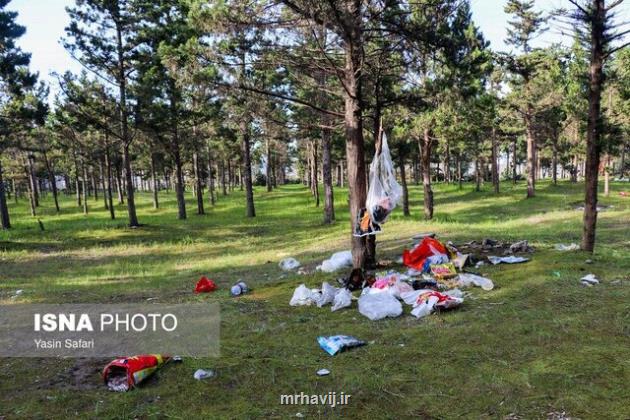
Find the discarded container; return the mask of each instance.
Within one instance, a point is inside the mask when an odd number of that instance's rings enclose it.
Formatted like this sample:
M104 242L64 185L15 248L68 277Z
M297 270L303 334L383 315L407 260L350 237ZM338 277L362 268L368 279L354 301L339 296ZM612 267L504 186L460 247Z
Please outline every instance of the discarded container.
M382 292L380 293L369 293L370 289L366 288L358 301L359 312L371 320L379 320L388 317L397 317L401 315L403 311L401 303L393 296L389 293Z
M300 267L300 263L294 258L290 257L284 259L279 262L279 266L282 270L286 271L290 271L296 269Z
M351 251L343 251L334 253L329 259L323 261L322 264L317 267L317 270L330 273L339 270L343 268L352 266L352 255Z
M361 341L354 337L345 335L337 335L328 337L320 336L316 338L321 348L325 351L330 355L334 355L341 351L344 351L356 347L362 346L366 344L365 341Z
M159 354L148 354L116 359L109 363L103 370L102 376L105 383L110 390L118 392L125 392L136 386L150 376L170 359L168 356L163 356Z
M330 374L330 371L327 369L321 369L316 372L317 376L326 376Z
M242 293L247 293L249 292L249 288L245 282L241 280L236 284L241 287Z
M202 380L211 378L215 376L216 376L216 374L214 370L210 369L199 369L195 371L193 375L194 379L198 380Z
M213 280L208 279L206 276L202 276L197 283L194 292L197 293L206 293L216 291L217 287Z
M237 285L232 286L230 290L232 296L236 297L237 296L241 295L243 292L243 291L240 285L237 284Z

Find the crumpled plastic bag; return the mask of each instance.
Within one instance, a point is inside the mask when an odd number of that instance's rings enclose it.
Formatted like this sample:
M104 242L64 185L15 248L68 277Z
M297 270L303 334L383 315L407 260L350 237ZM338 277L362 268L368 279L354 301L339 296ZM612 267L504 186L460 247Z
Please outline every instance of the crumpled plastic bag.
M424 289L406 293L401 296L405 303L413 305L413 308L411 314L419 318L429 315L436 309L450 309L459 306L464 302L463 298L452 296L428 289Z
M300 267L300 263L294 258L290 257L284 259L279 262L279 266L282 270L286 271L290 271L296 269Z
M510 264L526 262L530 260L528 258L513 256L502 257L494 256L487 256L488 260L494 265L496 265L502 263L506 263Z
M341 351L356 347L362 346L367 343L352 336L340 335L326 337L322 336L317 337L317 340L321 348L325 351L331 356L336 354Z
M575 243L572 243L567 245L563 244L556 244L555 246L555 250L562 251L570 251L579 250L580 248L580 246L579 245Z
M339 289L331 285L327 282L323 282L322 285L321 294L320 298L316 301L318 308L333 302L336 295Z
M366 202L366 207L372 221L380 225L385 222L402 197L402 188L397 182L386 135L383 134L380 153L377 150L370 166L369 185Z
M329 259L323 261L322 264L317 267L317 270L329 273L336 271L343 268L352 266L352 255L351 251L343 251L334 253Z
M301 306L310 305L314 303L318 300L311 289L307 288L303 283L296 288L292 297L290 301L290 306Z
M434 238L429 237L425 237L421 242L410 251L405 249L403 252L403 261L404 265L421 272L428 272L430 264L439 264L444 262L448 262L448 251L445 246L441 242Z
M349 290L344 288L340 288L335 295L331 309L331 311L336 311L343 308L351 306L352 299L352 295Z
M468 287L472 285L480 287L484 290L488 291L493 289L494 287L492 280L478 275L467 273L460 273L458 277L458 284L463 287Z
M403 310L400 302L395 297L388 293L370 293L367 287L360 297L358 301L359 312L371 320L379 320L388 317L396 317L401 315Z

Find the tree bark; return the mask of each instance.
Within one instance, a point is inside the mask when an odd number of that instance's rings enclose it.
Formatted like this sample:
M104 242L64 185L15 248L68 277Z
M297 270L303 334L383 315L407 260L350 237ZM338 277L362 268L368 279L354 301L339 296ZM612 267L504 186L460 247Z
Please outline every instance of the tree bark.
M58 201L58 193L55 176L54 170L49 160L45 151L44 150L43 157L45 162L46 168L51 186L55 208L57 213L59 213L60 209Z
M3 173L1 161L1 154L0 156L0 224L2 228L6 230L11 228L10 217L8 210L5 185L3 178ZM17 194L14 189L14 194L17 201Z
M197 215L204 215L205 213L204 205L203 200L203 183L202 179L199 159L199 155L196 150L193 154L193 165L195 180L196 191L197 207Z
M499 193L500 186L499 182L498 161L498 147L496 135L496 129L494 126L492 129L492 143L491 158L492 162L491 163L492 167L491 171L492 175L492 181L495 195Z
M245 183L246 199L246 216L252 218L256 216L254 204L251 165L250 144L249 121L243 116L240 125L242 139L241 143L242 165L242 175L241 188Z
M116 182L116 187L118 198L119 205L120 204L124 204L124 195L123 188L122 173L122 169L118 163L115 168Z
M99 170L102 192L103 190L104 208L109 211L109 204L107 194L105 169L104 168L104 157L102 156L100 157L99 158Z
M271 192L273 190L272 179L272 155L270 141L269 136L266 139L266 180L265 178L267 192Z
M156 167L156 154L151 152L151 167L152 189L153 205L153 209L159 209L159 187L157 178Z
M110 159L109 146L107 146L105 152L105 164L106 168L107 188L107 197L109 206L110 218L115 221L115 211L113 203L112 190L112 175L111 171L112 167Z
M605 0L593 0L591 9L592 17L590 28L591 55L590 62L589 100L587 130L586 160L585 169L585 199L584 222L582 242L582 249L589 252L594 252L597 216L597 206L598 172L600 160L601 112L601 94L603 79L604 37L606 18Z
M82 162L82 179L83 201L83 211L84 215L88 215L88 198L87 194L88 190L88 177L87 168L84 162Z
M174 161L176 168L176 186L175 184L177 202L178 206L178 219L182 220L187 218L186 209L185 199L184 194L182 162L181 159L179 144L178 140L176 140L172 146L173 150L172 151Z
M139 227L139 224L136 213L135 201L132 174L131 163L130 161L131 159L129 151L129 145L125 144L123 147L123 159L125 171L125 182L127 197L127 207L129 222L129 227Z
M552 140L552 181L554 185L557 185L557 179L558 159L557 138L557 137L555 134Z
M535 163L536 155L536 146L534 138L532 117L533 111L533 107L528 104L528 109L524 117L526 133L527 149L527 198L535 197L535 189L536 167Z
M212 152L210 144L210 140L207 140L206 144L207 152L207 161L208 183L208 188L209 198L211 206L215 206L215 190L213 172L213 161Z
M332 135L331 130L327 128L322 128L322 165L324 192L324 223L329 224L335 220L334 203L334 197L331 161L331 139ZM328 121L326 118L323 125L327 125Z
M406 177L405 162L405 156L401 145L398 150L398 160L400 173L402 190L403 194L403 212L404 216L410 216L409 204L408 193L408 186Z
M32 154L28 154L27 158L28 166L28 173L29 177L28 177L31 187L35 207L39 207L39 198L38 183L37 178L35 173L34 162L34 158Z
M475 190L476 192L480 192L481 177L480 168L479 158L476 158L475 161Z
M318 160L318 149L316 141L311 141L311 161L312 161L310 178L311 176L311 183L312 189L316 204L316 207L319 207L320 203L319 184L318 169L319 165Z
M36 216L36 211L35 198L34 194L33 185L30 179L30 172L28 164L28 157L27 157L24 164L23 168L25 176L27 180L27 187L31 214L33 217Z
M421 156L423 187L424 195L423 199L424 207L424 215L426 220L432 219L433 215L433 193L431 185L431 171L430 169L432 142L430 129L426 128L424 130L422 142L420 149Z

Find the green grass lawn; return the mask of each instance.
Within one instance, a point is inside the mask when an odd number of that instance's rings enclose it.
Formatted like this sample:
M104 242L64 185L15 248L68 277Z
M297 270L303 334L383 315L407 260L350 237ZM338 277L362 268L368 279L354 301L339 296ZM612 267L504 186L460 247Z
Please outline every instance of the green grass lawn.
M525 185L502 184L502 193L474 192L471 186L436 185L435 221L422 220L421 188L413 186L410 192L412 217L404 218L398 209L379 236L378 257L396 260L415 233L433 231L455 243L488 237L505 241L527 239L536 249L531 262L519 265L484 266L479 270L496 282L490 293L475 288L460 309L418 320L410 315L408 305L400 318L371 322L353 308L332 313L329 308L288 306L294 288L302 282L313 287L347 273L284 274L278 267L278 260L291 255L311 269L334 251L348 249L349 226L346 190L336 190L337 224L326 226L307 189L300 185L284 186L269 194L260 187L255 194L257 218L246 219L243 192L235 191L202 216L195 216L193 198L188 196L189 220L177 221L174 194L160 194L163 209L153 211L149 194L138 194L138 215L143 228L127 229L124 206L117 206L117 220L111 221L101 202L90 201L90 214L86 218L70 197L62 197L62 214L54 214L50 196L43 200L39 213L45 232L30 215L26 201L10 207L14 229L0 233L0 304L145 302L149 297L161 302L219 302L221 306L221 358L184 360L184 364L167 366L142 387L124 394L110 392L99 383L98 371L104 361L6 358L0 362L0 418L84 417L97 418L286 418L301 413L308 417L399 418L559 418L559 412L580 419L630 419L630 199L619 196L618 191L630 189L628 184L612 184L611 195L600 202L613 207L599 214L596 253L554 251L555 243L580 242L582 213L573 209L583 197L583 184L540 182L536 198L525 199ZM330 391L351 394L348 406L280 406L280 394L324 394ZM317 335L351 334L371 344L330 358L317 346ZM197 295L191 293L197 278L208 273L221 287L215 294ZM229 298L229 286L242 277L254 291L239 298ZM195 381L191 375L199 367L216 368L218 377L204 382ZM581 286L579 278L592 271L603 283L589 288ZM331 376L319 377L314 374L319 368L330 368ZM10 299L17 289L25 290L21 297ZM77 378L76 371L88 371L87 377Z

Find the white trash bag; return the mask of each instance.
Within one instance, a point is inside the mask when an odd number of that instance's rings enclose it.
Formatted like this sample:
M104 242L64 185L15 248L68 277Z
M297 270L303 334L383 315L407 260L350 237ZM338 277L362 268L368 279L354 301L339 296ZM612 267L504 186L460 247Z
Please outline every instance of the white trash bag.
M322 264L317 267L317 270L329 273L337 271L343 268L350 267L352 266L352 255L351 251L342 251L334 253L329 259L323 261Z
M458 277L458 284L463 287L468 287L472 285L480 287L484 290L488 291L493 289L494 287L492 280L484 277L473 274L467 273L460 273Z
M321 307L328 304L333 302L336 295L339 289L333 286L332 286L327 282L322 282L321 297L317 302L317 307Z
M296 288L292 297L290 301L290 306L299 306L310 305L316 302L317 298L314 295L311 289L307 288L304 284L302 284Z
M369 188L366 201L366 207L372 221L380 225L386 221L389 215L398 204L402 197L402 188L397 182L388 144L386 135L383 134L380 153L377 149L370 167L369 182Z
M340 288L335 295L332 306L331 311L336 311L336 310L351 306L352 298L352 294L348 289L344 288Z
M388 317L397 317L401 315L403 311L402 304L394 297L389 293L370 293L368 288L366 292L361 295L358 301L359 312L371 320L379 320Z
M279 262L279 266L282 270L286 271L290 271L300 267L300 263L294 258L290 257L284 259Z

